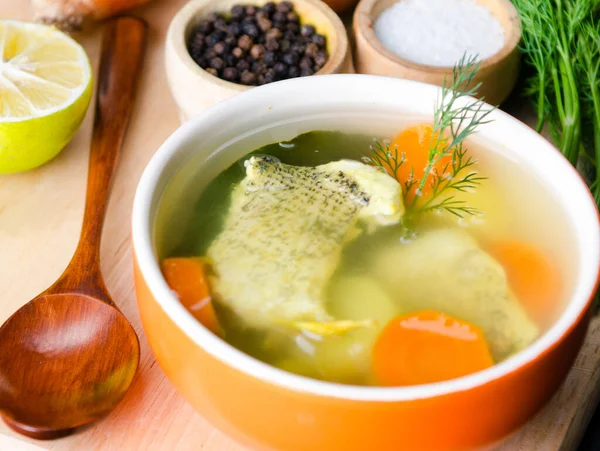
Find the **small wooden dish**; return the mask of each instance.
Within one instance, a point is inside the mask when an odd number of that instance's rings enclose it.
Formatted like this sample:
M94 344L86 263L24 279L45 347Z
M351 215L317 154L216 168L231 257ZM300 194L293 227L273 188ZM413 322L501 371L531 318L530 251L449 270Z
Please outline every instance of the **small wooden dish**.
M187 43L194 26L204 17L213 12L228 12L233 5L239 4L240 0L192 0L183 7L172 20L166 37L165 58L166 72L171 91L179 108L182 122L201 112L214 104L251 88L247 86L226 81L207 73L190 56L187 47ZM332 9L320 0L294 0L294 6L303 23L308 23L314 25L318 33L325 35L328 41L329 61L316 75L339 73L354 73L347 33L341 20ZM261 6L269 0L251 0L242 3Z
M414 80L441 86L445 77L451 78L453 68L425 65L402 58L384 47L377 38L373 29L373 24L382 12L400 0L361 0L355 11L353 27L356 41L356 67L358 73L390 76ZM475 81L483 83L477 95L484 96L488 103L496 105L505 100L515 86L519 71L520 57L517 47L521 37L521 22L517 11L509 0L477 0L477 2L487 7L500 22L505 32L505 44L499 52L481 62L480 70Z

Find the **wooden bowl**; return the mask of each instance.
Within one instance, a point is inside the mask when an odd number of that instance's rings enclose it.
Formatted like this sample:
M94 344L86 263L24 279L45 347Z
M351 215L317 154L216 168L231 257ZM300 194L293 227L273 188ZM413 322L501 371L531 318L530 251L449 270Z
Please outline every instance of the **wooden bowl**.
M240 0L192 0L179 11L171 22L167 35L165 50L165 62L167 77L172 94L179 107L182 123L214 104L251 88L247 86L226 81L212 75L200 67L191 57L187 48L187 43L193 29L202 18L213 12L225 12L230 10L233 5L239 4ZM349 44L345 28L341 20L333 10L320 0L294 0L294 6L302 22L314 25L318 33L325 35L327 39L330 58L323 68L314 75L338 73L350 73L354 72ZM244 3L261 6L268 0L251 0Z
M356 42L356 67L358 73L381 75L410 79L441 86L445 77L452 78L452 67L441 67L422 64L400 57L383 46L374 34L373 25L382 12L399 1L397 0L361 0L355 12L353 25ZM480 70L474 81L483 83L477 95L484 96L488 103L496 105L505 100L515 86L520 66L520 55L517 47L521 37L521 22L517 11L509 0L476 0L481 4L488 8L499 21L505 32L505 43L502 49L492 56L481 61Z

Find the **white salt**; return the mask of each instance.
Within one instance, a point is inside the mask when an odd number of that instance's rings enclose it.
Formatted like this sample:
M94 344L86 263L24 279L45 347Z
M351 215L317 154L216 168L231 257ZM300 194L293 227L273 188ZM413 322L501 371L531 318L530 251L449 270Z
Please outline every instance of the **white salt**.
M390 51L406 59L422 64L446 67L455 65L466 54L481 60L492 56L503 47L505 39L503 27L489 9L473 0L401 0L380 14L374 25L374 32L381 43Z

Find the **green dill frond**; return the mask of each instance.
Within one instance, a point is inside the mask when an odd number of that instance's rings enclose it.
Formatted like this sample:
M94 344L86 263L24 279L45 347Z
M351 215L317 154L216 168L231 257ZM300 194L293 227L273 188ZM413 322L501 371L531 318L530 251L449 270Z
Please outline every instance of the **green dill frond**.
M474 80L480 68L476 58L464 56L453 69L453 75L450 81L444 80L440 95L435 104L432 136L427 165L421 180L415 178L415 168L411 167L408 180L398 180L403 186L408 218L432 211L446 211L458 217L479 214L479 211L466 205L464 201L456 199L452 192L473 192L485 178L478 175L477 171L469 170L477 162L468 155L464 145L466 139L474 133L479 126L490 122L488 115L494 110L480 100L475 98L481 85ZM371 148L370 157L364 157L363 161L378 167L383 171L397 178L398 170L406 161L406 155L397 148L391 149L388 142L375 141ZM431 187L431 195L423 199L421 194L426 186ZM439 170L438 164L449 157L450 161ZM414 190L415 195L409 202L407 194Z
M488 116L495 109L489 107L480 99L475 99L480 83L473 84L475 77L479 70L479 64L474 57L464 57L453 69L453 79L449 85L445 79L442 88L441 95L435 108L433 129L434 136L424 177L420 180L416 195L409 207L409 212L413 214L439 209L445 210L455 215L476 214L475 210L465 206L459 207L460 201L451 196L445 199L443 197L453 190L464 192L475 189L484 179L473 172L463 175L465 170L475 164L475 160L467 156L464 146L466 139L476 131L477 127L490 122ZM428 183L432 188L432 197L420 203L419 195ZM448 156L452 156L452 162L439 173L434 169L439 162Z

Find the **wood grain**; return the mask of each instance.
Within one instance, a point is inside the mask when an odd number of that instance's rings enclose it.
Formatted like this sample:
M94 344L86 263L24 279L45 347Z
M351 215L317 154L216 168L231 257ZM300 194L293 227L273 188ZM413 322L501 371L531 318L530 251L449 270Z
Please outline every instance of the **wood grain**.
M15 451L142 451L244 451L237 445L213 428L176 393L155 363L143 335L134 299L129 238L131 206L136 185L146 164L158 147L179 125L178 112L168 90L163 65L163 41L169 21L186 0L156 0L138 11L150 24L149 48L130 127L113 187L102 243L102 267L107 287L140 336L142 350L139 373L130 391L111 415L78 434L52 442L36 442L18 437L0 424L0 450ZM87 159L91 130L91 109L83 127L68 148L53 162L31 173L0 178L0 322L59 277L75 247L82 218ZM600 319L594 319L584 348L564 386L547 407L524 429L509 441L501 451L573 451L586 428L586 421L597 402L600 373ZM28 18L30 13L26 2L0 1L0 17ZM94 63L98 61L99 29L76 37L85 47Z

